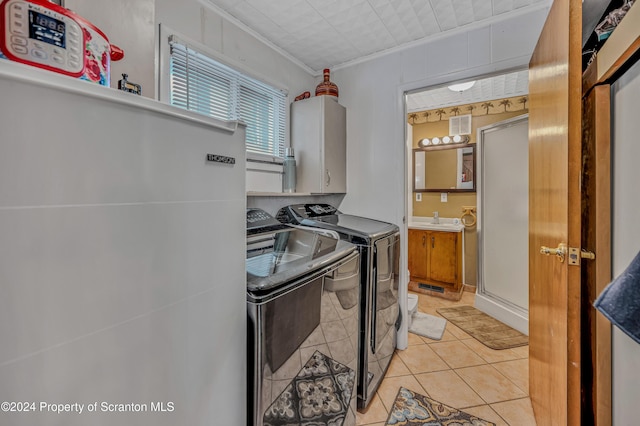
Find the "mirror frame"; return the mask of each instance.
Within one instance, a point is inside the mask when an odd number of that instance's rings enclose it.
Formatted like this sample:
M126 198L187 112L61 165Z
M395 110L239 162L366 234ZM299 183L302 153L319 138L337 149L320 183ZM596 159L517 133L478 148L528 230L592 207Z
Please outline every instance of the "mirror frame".
M413 192L438 192L442 193L446 192L450 192L454 193L458 192L462 193L467 192L476 192L477 171L476 150L476 143L466 143L468 144L459 145L431 146L427 148L416 148L412 149L412 175L413 177L412 182ZM472 148L472 157L474 173L473 187L468 189L448 188L441 188L443 189L434 188L416 189L415 170L415 154L418 152L425 152L448 149L458 149L461 148Z

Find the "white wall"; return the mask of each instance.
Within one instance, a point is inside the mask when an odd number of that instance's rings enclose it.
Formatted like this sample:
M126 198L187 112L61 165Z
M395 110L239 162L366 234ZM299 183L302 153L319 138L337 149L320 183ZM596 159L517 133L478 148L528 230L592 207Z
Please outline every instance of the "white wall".
M142 85L143 96L154 99L156 89L154 69L155 45L154 26L154 0L138 0L134 2L127 0L113 0L102 2L91 2L83 0L65 0L65 6L91 22L105 33L111 43L123 49L125 54L124 60L111 63L111 87L117 88L118 80L122 79L122 73L127 73L130 81Z
M134 2L126 0L117 0L106 2L89 2L81 0L66 0L65 6L92 22L108 36L111 42L125 50L125 60L112 63L112 87L116 87L122 72L128 73L131 81L142 84L144 96L155 97L157 82L156 68L157 64L156 48L157 26L161 23L199 43L203 44L233 61L241 63L258 76L262 76L282 87L288 88L292 98L302 92L314 89L318 80L299 66L256 38L203 5L197 0L138 0Z
M637 163L640 156L640 146L637 142L637 138L640 133L640 123L637 118L638 98L640 91L640 62L634 65L614 86L613 95L613 158L612 162L613 178L612 246L613 250L612 271L614 277L623 272L640 249L640 223L637 218L640 207L637 185ZM618 426L633 425L638 423L637 406L640 389L640 346L616 327L613 327L612 348L613 425Z
M348 192L342 207L349 212L363 214L401 224L405 209L404 197L405 173L404 138L405 124L403 91L439 85L455 80L496 73L515 68L527 66L548 11L544 8L521 15L505 22L499 22L437 39L432 42L333 71L332 80L340 87L340 102L348 108L347 128Z
M403 221L406 209L406 174L404 91L440 85L456 80L490 74L527 66L548 12L547 7L520 15L508 21L477 27L381 57L332 71L332 80L340 87L340 102L347 107L347 194L341 206L343 212L363 215L398 224L402 230L402 283L407 283L407 236ZM406 318L406 305L401 309ZM402 289L401 296L407 292Z
M240 63L258 76L262 76L270 81L288 89L292 99L300 93L306 91L311 91L316 85L316 79L302 68L256 38L203 5L196 0L155 0L155 18L156 24L163 24L199 43L203 44L233 61Z

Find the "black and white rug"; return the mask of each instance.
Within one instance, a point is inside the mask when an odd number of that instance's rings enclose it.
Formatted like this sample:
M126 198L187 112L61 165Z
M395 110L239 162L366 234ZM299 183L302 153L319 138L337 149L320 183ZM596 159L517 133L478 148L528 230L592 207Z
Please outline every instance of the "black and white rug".
M342 426L347 415L351 399L354 395L354 389L356 374L354 370L317 351L316 351L303 367L298 374L265 412L263 420L265 426L299 425L301 426L310 425Z
M399 391L385 426L495 426L495 423L490 422L443 404L439 402L405 388L401 387Z

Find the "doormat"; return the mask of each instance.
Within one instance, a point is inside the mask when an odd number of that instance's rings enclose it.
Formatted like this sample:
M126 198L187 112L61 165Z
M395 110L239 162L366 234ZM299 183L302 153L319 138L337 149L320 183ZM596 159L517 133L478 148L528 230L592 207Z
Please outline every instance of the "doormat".
M435 340L441 340L445 329L447 320L443 318L428 314L419 312L416 312L413 316L409 332Z
M472 415L448 406L422 395L400 386L398 394L395 400L387 421L385 426L444 426L448 425L465 426L495 426L495 423L487 421Z
M348 413L351 399L355 393L354 388L356 375L356 371L316 350L311 357L296 376L266 411L263 417L263 425L268 426L301 425L342 425Z
M528 337L522 333L471 306L464 305L454 307L437 309L438 313L489 348L499 350L528 345Z

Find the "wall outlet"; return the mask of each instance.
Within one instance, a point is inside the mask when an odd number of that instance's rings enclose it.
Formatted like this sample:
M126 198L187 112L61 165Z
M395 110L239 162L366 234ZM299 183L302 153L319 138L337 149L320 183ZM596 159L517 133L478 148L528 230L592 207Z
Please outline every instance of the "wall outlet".
M448 202L448 193L441 193L441 202Z
M415 193L415 198L416 202L421 202L422 200L422 193Z

